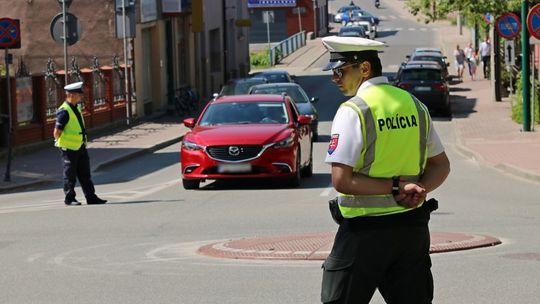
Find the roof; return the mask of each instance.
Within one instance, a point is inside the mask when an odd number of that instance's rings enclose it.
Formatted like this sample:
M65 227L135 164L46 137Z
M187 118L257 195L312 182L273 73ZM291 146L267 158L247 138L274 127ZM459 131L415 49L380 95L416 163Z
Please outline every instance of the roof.
M261 101L270 102L282 102L283 100L282 96L278 95L270 94L257 94L249 95L245 94L247 95L237 95L221 96L211 101L212 103L231 102L257 102Z
M442 68L440 64L438 62L434 61L409 61L411 62L406 62L408 63L401 68L404 69L416 69L421 68L432 69L441 70Z
M257 88L262 88L281 87L299 87L301 86L296 83L286 82L282 82L278 83L270 83L260 84L252 86L252 88L256 87Z

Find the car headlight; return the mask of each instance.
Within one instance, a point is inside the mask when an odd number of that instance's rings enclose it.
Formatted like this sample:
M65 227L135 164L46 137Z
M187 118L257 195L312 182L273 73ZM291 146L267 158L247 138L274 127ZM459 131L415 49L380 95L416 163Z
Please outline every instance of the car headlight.
M281 140L275 143L274 143L273 147L277 149L282 148L288 148L293 146L294 142L294 135L291 134L288 138Z
M194 151L204 149L204 147L193 142L187 140L183 140L182 142L182 146L184 149Z

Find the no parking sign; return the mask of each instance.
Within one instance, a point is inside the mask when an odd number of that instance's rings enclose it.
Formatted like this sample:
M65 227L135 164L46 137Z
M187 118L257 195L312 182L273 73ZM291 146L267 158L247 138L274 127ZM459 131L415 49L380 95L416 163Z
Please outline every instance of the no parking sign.
M499 17L498 17L495 23L496 28L500 36L507 39L512 39L516 37L520 33L521 29L521 23L518 16L512 13L506 13Z
M527 17L527 25L530 35L538 39L540 39L540 4L536 4L529 12L528 16Z
M19 20L17 19L4 18L0 18L0 48L13 49L21 48L20 47L21 38Z

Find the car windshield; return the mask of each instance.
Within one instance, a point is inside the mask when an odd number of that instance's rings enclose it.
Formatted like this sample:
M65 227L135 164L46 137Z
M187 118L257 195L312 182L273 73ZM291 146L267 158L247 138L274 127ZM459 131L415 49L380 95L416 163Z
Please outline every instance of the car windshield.
M226 84L223 88L220 94L224 96L233 95L247 94L248 93L250 88L254 85L261 84L265 82L263 79L246 79L248 80L243 80L231 82Z
M412 61L433 61L437 62L442 63L443 60L442 57L433 56L429 56L417 55L412 58Z
M282 95L280 94L285 93L292 98L294 102L299 103L308 103L308 97L302 92L301 92L299 88L293 86L287 87L274 87L270 86L268 87L255 87L251 90L250 94L273 94Z
M200 126L205 126L229 124L285 124L289 122L285 103L281 102L262 102L235 102L215 103L208 106L199 123Z
M290 79L288 79L287 75L283 73L261 73L260 77L261 76L267 79L269 83L286 82L290 82Z
M442 75L440 70L432 69L405 69L407 70L403 70L402 75L401 77L403 81L420 80L430 80L432 81L437 80L442 80Z

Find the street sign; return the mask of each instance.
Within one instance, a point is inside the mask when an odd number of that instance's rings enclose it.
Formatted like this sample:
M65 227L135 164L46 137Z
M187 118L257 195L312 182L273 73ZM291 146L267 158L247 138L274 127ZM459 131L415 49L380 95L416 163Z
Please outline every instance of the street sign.
M0 48L9 49L17 49L21 47L20 43L21 37L19 21L18 19L0 18Z
M272 23L274 23L274 11L263 11L262 18L263 16L263 23L267 24Z
M535 4L529 12L527 18L527 25L530 35L538 39L540 39L540 4Z
M498 17L495 23L496 28L500 36L507 39L512 39L519 35L521 28L521 23L518 16L512 13L506 13L499 17Z
M67 44L71 46L77 42L80 38L82 33L82 29L81 24L76 16L68 12L66 14L66 30ZM64 14L60 13L53 18L51 22L50 29L53 40L60 44L63 44L63 15Z
M506 40L505 43L504 47L505 53L504 57L505 63L508 66L513 65L515 61L515 44L514 40Z
M293 14L305 14L306 10L306 8L304 7L296 7L298 8L293 8L292 11Z
M58 0L60 7L62 8L64 1L65 3L66 8L69 8L73 0Z

